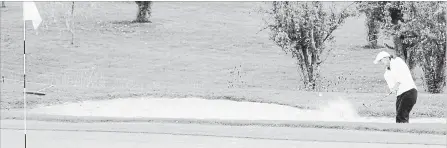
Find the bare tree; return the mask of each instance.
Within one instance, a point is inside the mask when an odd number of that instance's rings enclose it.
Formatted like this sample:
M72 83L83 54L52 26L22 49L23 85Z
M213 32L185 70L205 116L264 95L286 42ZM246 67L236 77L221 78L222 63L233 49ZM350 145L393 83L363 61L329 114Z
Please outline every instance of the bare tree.
M71 11L70 9L68 13L67 11L64 17L65 19L65 24L68 30L71 34L72 38L71 39L71 45L74 45L75 33L75 20L74 13L75 3L74 0L71 4Z
M71 24L72 24L70 29L71 35L72 33L72 38L71 43L73 46L74 42L75 34L74 29L75 31L74 15L74 7L75 3L73 0L72 4L71 17L72 15L71 20Z

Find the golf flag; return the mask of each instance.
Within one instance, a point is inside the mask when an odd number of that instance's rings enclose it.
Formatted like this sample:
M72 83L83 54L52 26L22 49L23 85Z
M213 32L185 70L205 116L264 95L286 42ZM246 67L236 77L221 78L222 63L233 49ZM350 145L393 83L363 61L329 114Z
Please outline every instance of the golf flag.
M39 13L37 8L34 2L25 2L24 0L23 5L23 19L24 21L31 20L33 24L34 29L37 29L40 24L42 21L42 20Z

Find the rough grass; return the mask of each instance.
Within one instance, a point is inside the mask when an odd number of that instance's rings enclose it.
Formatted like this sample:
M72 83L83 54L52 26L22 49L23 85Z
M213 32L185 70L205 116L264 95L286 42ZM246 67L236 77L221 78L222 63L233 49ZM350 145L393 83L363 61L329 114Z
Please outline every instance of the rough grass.
M166 123L189 124L194 124L238 126L250 126L273 127L282 127L305 128L322 128L331 129L354 130L381 131L387 132L410 133L423 134L446 135L445 126L444 124L434 123L424 123L402 124L375 123L349 122L326 122L304 121L261 121L239 120L218 120L196 119L155 118L130 118L108 117L86 117L66 116L54 115L32 114L27 114L27 120L31 120L51 122L83 123L114 123L118 122L123 123L127 122L136 123L140 122L143 123ZM2 115L2 119L23 120L23 112L7 112Z
M34 31L28 22L26 43L27 59L26 67L27 79L27 90L37 91L51 84L55 86L44 90L45 96L37 96L27 95L28 108L40 104L48 104L149 95L173 97L191 96L275 103L304 108L314 108L319 104L342 97L352 102L358 109L361 115L374 116L394 116L394 97L380 100L387 92L383 76L383 67L372 64L375 54L384 49L363 49L366 40L363 17L349 19L335 34L337 41L328 47L335 48L322 67L322 73L325 92L321 98L316 93L299 91L301 85L294 59L283 51L269 40L267 31L258 32L263 26L261 17L256 12L258 6L263 3L245 2L154 2L152 23L139 24L130 22L136 17L136 4L129 2L75 2L74 28L75 32L75 45L70 45L71 35L66 25L66 20L70 21L70 2L36 2L44 21L38 30ZM1 8L1 73L6 79L1 88L1 109L14 109L23 107L22 80L23 62L22 55L23 43L21 2L8 2L7 8ZM413 117L444 117L445 94L432 95L421 92L419 100L413 112ZM422 82L419 78L416 83L422 92ZM417 75L421 75L420 70L416 70ZM367 109L362 104L371 105Z

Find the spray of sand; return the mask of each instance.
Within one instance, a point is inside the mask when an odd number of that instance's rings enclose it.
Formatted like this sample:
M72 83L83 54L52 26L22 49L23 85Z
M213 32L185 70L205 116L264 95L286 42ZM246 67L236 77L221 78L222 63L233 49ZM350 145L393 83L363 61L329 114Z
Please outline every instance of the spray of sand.
M339 97L339 98L331 100L330 100L326 103L319 106L317 111L316 112L316 116L319 118L324 118L324 120L335 121L353 121L359 119L360 117L354 106L347 100L341 97Z

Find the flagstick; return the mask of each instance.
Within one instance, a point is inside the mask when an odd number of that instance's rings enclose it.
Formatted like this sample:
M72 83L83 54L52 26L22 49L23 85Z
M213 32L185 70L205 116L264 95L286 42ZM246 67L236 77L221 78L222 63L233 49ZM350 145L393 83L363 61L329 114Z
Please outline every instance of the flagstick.
M25 70L26 62L26 43L26 22L24 19L23 24L23 54L24 63L23 67L24 79L24 88L23 92L24 98L24 125L25 147L26 148L26 120L27 114L26 108L27 110L26 104L27 106L26 97L26 68Z
M26 90L26 20L30 20L34 23L33 24L34 29L37 29L38 26L41 22L42 21L40 15L36 6L34 2L25 2L24 0L23 5L23 63L24 63L23 67L24 85L23 91L24 99L23 97L24 105L24 124L25 148L26 148L26 138L27 126L26 122L27 118L27 109Z

